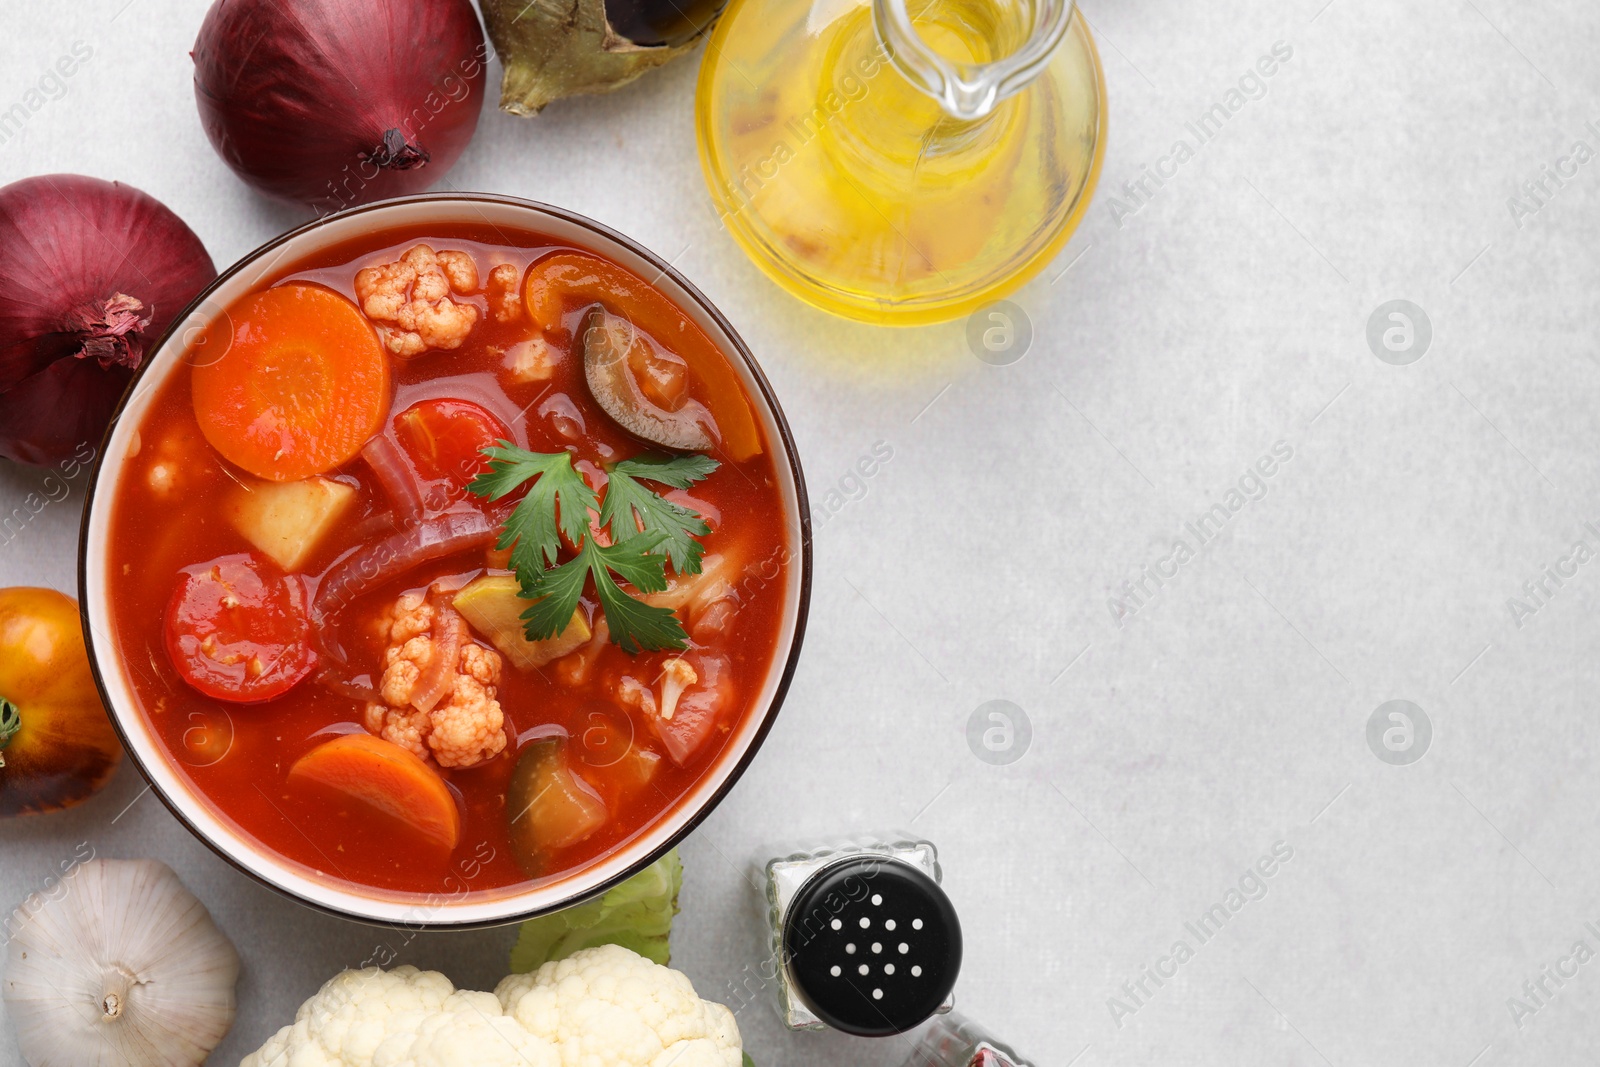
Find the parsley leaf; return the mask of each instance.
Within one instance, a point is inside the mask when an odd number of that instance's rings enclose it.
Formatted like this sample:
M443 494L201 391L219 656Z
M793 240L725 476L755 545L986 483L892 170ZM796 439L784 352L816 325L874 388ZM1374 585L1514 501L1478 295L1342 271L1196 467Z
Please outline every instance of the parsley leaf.
M576 558L535 575L532 582L524 582L524 595L536 599L521 616L528 640L543 640L558 634L571 618L589 577L593 578L596 592L615 641L631 655L642 650L681 649L687 647L687 636L673 609L653 606L631 596L622 589L612 575L612 571L646 594L665 589L665 558L651 553L661 539L658 535L642 535L622 544L602 547L591 538L585 540Z
M483 450L490 460L489 470L479 475L467 486L474 494L498 501L532 478L537 479L506 521L496 546L501 550L512 549L512 565L526 587L530 577L556 562L559 551L558 528L571 544L578 545L588 533L588 512L597 506L597 494L573 467L570 452L537 453L518 448L508 441L501 441L499 446Z
M711 532L697 512L670 502L641 483L647 480L682 490L702 480L718 468L718 462L707 457L646 455L618 463L611 470L603 502L573 466L570 453L534 453L504 441L484 451L490 467L469 484L471 493L497 501L527 485L526 494L507 517L497 544L501 550L509 549L523 597L531 602L521 616L528 640L547 640L566 629L591 578L614 641L627 652L687 648L688 638L674 610L646 603L622 588L618 578L645 595L665 590L668 561L678 573L700 573L704 547L695 539ZM589 511L598 510L600 526L611 528L613 544L600 546L590 534ZM558 565L562 538L578 549L574 557Z
M678 489L686 489L709 476L720 466L718 461L701 454L676 455L646 454L621 461L611 468L614 473L619 471L628 476L654 481Z
M645 593L656 593L665 590L667 584L664 571L665 560L654 551L662 539L658 534L643 534L626 542L609 546L600 546L591 540L585 547L598 566L602 564Z
M579 556L554 568L532 572L518 570L518 577L522 584L521 596L533 602L520 616L527 639L531 641L546 640L562 632L570 622L584 589L589 572L588 564L581 552Z
M610 468L606 497L600 511L600 524L609 527L614 542L627 543L645 535L662 534L661 547L678 574L700 574L704 547L697 539L710 534L710 528L696 512L668 500L641 484L641 480L654 481L678 489L686 489L710 475L719 465L716 460L699 454L680 456L648 455L622 461Z
M599 599L614 638L624 651L633 654L641 650L682 650L688 646L687 635L673 609L652 605L627 595L610 577L605 568L613 569L644 592L658 592L665 588L664 559L651 553L653 535L642 536L603 549L590 540L583 551L593 557L591 567Z

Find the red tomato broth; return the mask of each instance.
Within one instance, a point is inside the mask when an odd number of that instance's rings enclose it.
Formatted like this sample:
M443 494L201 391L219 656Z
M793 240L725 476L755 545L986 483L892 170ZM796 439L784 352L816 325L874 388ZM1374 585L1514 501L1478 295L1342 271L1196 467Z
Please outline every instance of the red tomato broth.
M477 767L439 770L460 805L462 830L456 849L448 852L393 817L313 783L285 781L291 765L311 748L342 733L364 731L362 702L308 679L268 702L248 705L210 699L184 682L168 658L163 624L183 568L252 551L270 575L282 573L231 526L216 501L245 476L207 446L194 414L188 365L183 365L159 387L138 427L139 451L128 460L109 518L108 590L117 643L144 720L175 766L209 807L259 846L326 878L390 892L430 896L499 893L566 877L610 854L655 825L714 769L773 665L782 624L790 537L770 439L762 452L739 464L720 454L721 468L689 491L712 526L705 551L743 559L736 621L706 650L726 655L735 697L711 738L682 768L672 760L642 713L615 700L615 684L624 673L652 686L668 653L630 655L607 643L582 686L564 686L557 662L527 673L505 662L498 690L508 741L505 751ZM504 325L483 313L462 347L391 362L392 398L385 426L421 400L457 399L480 406L511 429L513 442L536 451L573 450L575 462L606 463L654 449L615 425L589 394L571 334L588 302L574 299L563 318L567 330L549 338L563 354L550 381L518 384L502 380L503 350L538 333L529 319ZM593 836L557 852L549 874L530 880L510 854L505 792L522 747L560 731L568 734L569 767L604 797L610 818ZM574 250L542 235L455 224L393 228L291 262L256 291L291 280L316 282L353 298L353 278L358 268L393 260L416 243L470 252L479 263L480 293L455 299L486 308L481 286L495 262L513 262L521 270L551 250ZM475 548L388 578L313 624L332 628L357 674L379 675L383 642L372 621L404 592L423 591L440 578L457 585L485 571L489 555ZM312 585L355 548L393 505L366 463L359 457L323 476L357 487L357 502L301 569ZM581 751L586 738L615 746L619 730L662 757L648 786L631 791L608 778L612 759ZM146 475L157 462L177 462L179 491L162 496ZM582 604L592 622L600 619L591 587ZM458 506L481 503L454 487ZM607 730L595 731L597 710L607 716ZM690 396L700 387L691 364ZM501 512L484 505L496 527Z

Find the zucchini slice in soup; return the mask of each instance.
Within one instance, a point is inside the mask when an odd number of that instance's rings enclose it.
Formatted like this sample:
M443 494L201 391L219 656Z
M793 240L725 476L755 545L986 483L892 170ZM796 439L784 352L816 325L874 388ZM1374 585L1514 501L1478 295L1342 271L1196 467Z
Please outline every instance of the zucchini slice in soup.
M568 758L565 737L552 737L530 743L520 755L506 794L511 851L518 864L531 877L539 877L550 869L551 852L578 843L594 833L608 820L606 806L596 791L572 771Z

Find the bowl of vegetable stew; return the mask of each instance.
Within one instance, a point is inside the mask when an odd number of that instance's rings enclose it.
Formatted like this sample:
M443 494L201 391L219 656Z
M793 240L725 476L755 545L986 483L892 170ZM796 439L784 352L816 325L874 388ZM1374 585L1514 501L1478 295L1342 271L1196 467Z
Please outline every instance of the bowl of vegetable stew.
M200 839L248 874L308 905L363 921L445 927L489 926L569 905L614 885L667 851L719 802L754 757L788 689L806 624L811 564L805 482L783 414L754 358L722 315L668 264L622 235L564 210L500 196L460 194L391 200L324 218L267 244L221 275L174 324L141 371L109 430L83 519L80 564L82 615L99 686L126 748L161 799Z

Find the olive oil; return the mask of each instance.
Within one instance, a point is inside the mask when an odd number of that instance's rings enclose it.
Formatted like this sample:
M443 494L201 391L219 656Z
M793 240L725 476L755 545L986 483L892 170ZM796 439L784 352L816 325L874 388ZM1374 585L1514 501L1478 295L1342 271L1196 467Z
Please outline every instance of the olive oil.
M957 117L892 61L869 0L735 0L712 36L699 82L698 116L702 160L713 200L723 223L763 270L799 297L835 313L869 321L909 324L956 317L1020 285L1057 253L1089 202L1104 143L1104 92L1093 44L1081 19L1075 18L1039 77L974 117ZM1018 9L996 0L926 0L908 15L921 45L962 71L980 73L1025 45L1031 28Z

